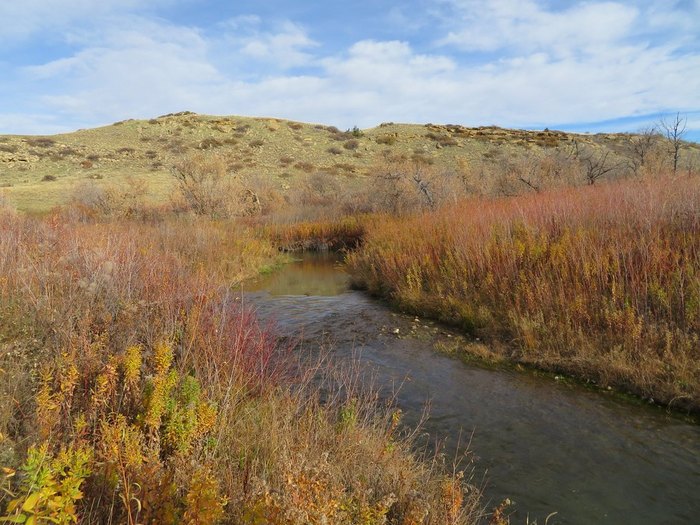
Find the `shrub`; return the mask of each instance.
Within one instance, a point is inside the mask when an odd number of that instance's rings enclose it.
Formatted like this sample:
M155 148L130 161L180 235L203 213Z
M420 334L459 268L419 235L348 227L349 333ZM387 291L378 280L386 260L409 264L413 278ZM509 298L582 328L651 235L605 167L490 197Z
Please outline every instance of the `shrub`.
M213 218L230 216L235 212L232 197L234 190L234 181L226 168L226 164L221 157L201 154L188 155L175 165L173 173L180 194L189 208L198 215L205 215Z
M390 146L395 144L398 138L394 135L381 135L377 137L376 137L375 141L379 144L384 145L388 145Z
M204 139L197 144L197 149L204 150L217 148L222 146L222 142L217 139L212 137L207 137L209 138Z
M252 313L230 294L231 284L275 260L276 249L236 223L193 219L146 224L126 220L87 224L69 221L66 214L41 220L0 213L0 302L3 338L10 337L30 355L26 362L0 348L1 372L12 371L12 381L0 381L0 406L0 424L4 423L5 406L12 406L11 439L25 444L8 465L3 454L2 486L14 494L0 501L1 511L11 522L104 523L249 523L335 523L349 525L369 520L432 525L476 523L480 510L477 492L459 476L445 475L441 458L423 464L411 452L412 440L399 429L400 413L380 403L378 395L358 389L359 377L334 367L286 362L287 349L278 347L273 332L257 323ZM29 382L17 392L20 380ZM26 375L14 374L19 365Z
M353 139L346 141L343 145L344 148L348 150L356 150L359 146L359 141L354 139Z
M346 133L350 133L353 137L358 138L362 138L360 137L364 136L364 132L356 126L355 125L352 129L348 129Z
M312 163L304 161L298 161L294 166L295 168L305 172L308 173L312 173L315 168L315 167Z
M99 186L91 181L86 181L75 186L71 192L70 203L76 213L84 220L114 218L136 218L145 216L147 209L146 203L147 187L146 183L143 179L128 178L126 184L119 186ZM104 177L100 174L90 176L91 180L99 180Z
M7 516L0 520L15 523L36 523L49 522L63 525L78 522L77 505L83 497L81 487L90 473L91 451L86 447L64 449L53 458L46 442L39 447L33 446L29 448L27 460L21 468L22 474L22 481L16 492L11 494L14 498L7 505Z
M66 157L75 156L79 156L80 152L74 148L68 147L64 147L54 152L55 159L61 159Z
M38 137L34 138L29 138L24 141L30 146L42 148L48 148L53 146L57 143L54 139L47 137Z
M431 139L437 143L440 147L454 146L458 144L458 142L454 138L449 135L440 133L428 132L425 136Z
M378 220L365 237L363 248L348 259L356 279L375 293L383 294L409 311L426 313L455 324L480 337L511 342L505 353L516 360L559 372L563 371L605 385L615 385L663 402L696 410L700 409L700 370L694 356L700 337L700 281L695 277L700 271L700 186L693 178L683 181L666 179L546 192L492 201L464 201L441 211L412 218Z

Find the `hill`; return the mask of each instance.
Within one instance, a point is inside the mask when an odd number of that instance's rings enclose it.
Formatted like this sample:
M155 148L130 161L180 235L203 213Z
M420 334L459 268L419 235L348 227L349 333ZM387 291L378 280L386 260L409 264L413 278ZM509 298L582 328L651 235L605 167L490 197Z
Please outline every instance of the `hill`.
M372 129L345 131L332 127L269 118L221 117L182 112L147 120L129 120L98 128L51 136L0 136L0 191L22 211L43 212L68 201L76 185L89 179L99 185L125 185L137 180L146 182L150 200L157 202L167 199L173 188L172 166L183 156L196 151L215 151L226 160L229 169L244 178L261 177L284 193L312 174L321 173L345 185L361 186L383 161L404 161L431 165L433 170L470 172L471 186L487 193L509 194L537 186L532 159L541 164L543 159L560 164L575 155L588 162L583 171L599 170L591 175L601 178L628 175L639 168L639 147L645 136L628 134L575 134L557 131L528 131L486 127L470 128L454 125L384 123ZM685 165L694 166L700 158L700 145L685 144ZM657 149L663 141L660 136L653 136Z

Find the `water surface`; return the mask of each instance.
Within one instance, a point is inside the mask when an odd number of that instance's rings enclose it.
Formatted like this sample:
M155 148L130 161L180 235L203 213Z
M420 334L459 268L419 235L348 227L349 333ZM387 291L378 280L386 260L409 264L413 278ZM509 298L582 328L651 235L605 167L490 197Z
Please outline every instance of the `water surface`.
M454 453L459 441L471 440L471 449L476 456L476 480L485 480L485 493L493 504L507 497L516 503L512 523L525 523L526 515L542 524L550 513L557 512L549 524L681 524L700 523L700 427L686 422L659 409L626 402L614 396L526 372L495 370L469 364L435 351L436 341L451 343L458 336L424 320L398 314L363 293L348 289L348 277L341 269L334 254L307 256L248 287L244 300L254 304L261 318L274 321L281 336L301 337L304 351L311 351L314 345L331 342L335 355L342 357L360 352L362 362L376 371L377 380L384 385L402 384L396 399L409 424L418 422L428 402L431 416L423 427L434 438L445 439L447 453Z

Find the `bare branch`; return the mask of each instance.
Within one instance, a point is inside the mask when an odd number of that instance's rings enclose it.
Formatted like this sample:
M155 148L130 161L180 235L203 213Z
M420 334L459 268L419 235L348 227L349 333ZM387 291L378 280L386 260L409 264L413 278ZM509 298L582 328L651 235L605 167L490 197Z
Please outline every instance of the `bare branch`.
M680 151L682 147L687 125L687 117L681 117L678 112L672 120L663 119L660 121L660 125L663 129L671 147L671 152L673 164L673 170L674 176L677 172L680 156Z
M614 164L609 162L610 151L608 150L604 152L597 153L589 150L585 150L580 153L580 161L581 161L585 171L585 176L589 185L593 185L604 176L620 167L623 163L619 162Z
M654 125L640 130L631 140L631 148L633 168L636 173L645 166L651 153L659 141L660 137L659 131Z

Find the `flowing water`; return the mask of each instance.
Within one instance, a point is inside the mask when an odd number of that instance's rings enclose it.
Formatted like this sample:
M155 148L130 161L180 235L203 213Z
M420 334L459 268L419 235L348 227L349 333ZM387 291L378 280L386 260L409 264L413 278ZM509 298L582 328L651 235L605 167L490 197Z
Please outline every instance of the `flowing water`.
M424 320L398 314L361 292L348 290L348 278L331 255L309 255L248 287L244 300L256 307L260 318L273 321L282 336L301 337L305 351L330 340L334 353L340 357L360 352L362 362L375 370L377 380L384 385L401 384L396 400L410 424L418 422L428 402L430 416L424 427L431 437L445 440L445 450L453 454L460 442L471 439L470 448L476 457L475 480L482 485L492 506L507 497L515 502L512 523L526 523L526 517L543 525L546 516L556 511L549 524L665 524L700 523L700 426L688 423L657 408L640 405L547 376L509 370L495 370L473 365L435 351L436 342L444 347L460 337Z

